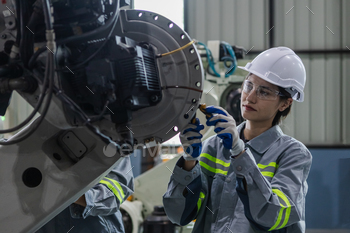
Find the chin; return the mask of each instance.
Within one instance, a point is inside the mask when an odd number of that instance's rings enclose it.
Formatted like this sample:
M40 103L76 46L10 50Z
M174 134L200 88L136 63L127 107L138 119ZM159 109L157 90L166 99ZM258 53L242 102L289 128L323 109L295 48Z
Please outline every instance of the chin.
M257 122L261 120L259 117L260 116L252 116L251 114L243 112L242 115L243 118L247 121Z
M242 117L247 120L250 120L252 117L250 113L246 111L242 111Z

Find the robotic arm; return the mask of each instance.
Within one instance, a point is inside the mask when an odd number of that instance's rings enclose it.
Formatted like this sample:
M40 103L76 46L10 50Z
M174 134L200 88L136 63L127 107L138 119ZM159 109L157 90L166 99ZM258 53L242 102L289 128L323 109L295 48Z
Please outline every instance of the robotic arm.
M0 224L5 232L34 232L74 201L105 176L118 161L119 157L130 154L135 148L163 142L169 139L185 126L198 107L203 89L203 69L199 54L188 35L174 23L158 14L145 11L120 9L128 3L124 1L84 1L52 0L18 1L3 1L1 7L5 28L1 34L0 44L5 47L0 56L0 115L4 115L6 109L10 101L11 92L16 91L30 104L34 107L33 113L22 123L14 128L0 131L1 135L22 128L15 136L0 142L0 189ZM39 117L32 121L36 113L40 113ZM110 148L115 148L112 154Z

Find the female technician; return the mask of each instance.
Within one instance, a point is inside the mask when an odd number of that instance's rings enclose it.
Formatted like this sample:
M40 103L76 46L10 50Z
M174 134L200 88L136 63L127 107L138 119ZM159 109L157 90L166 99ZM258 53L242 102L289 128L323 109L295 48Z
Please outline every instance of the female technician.
M199 131L204 128L197 119L195 124L189 124L180 137L185 152L175 167L166 192L163 197L163 201L167 215L174 223L185 225L196 218L193 233L205 233L209 232L230 233L280 232L295 233L305 232L305 198L308 188L306 181L311 165L312 157L309 151L302 143L291 137L284 134L278 125L282 118L286 117L290 111L293 100L302 102L304 96L303 91L306 77L304 65L301 60L291 49L284 47L277 47L265 51L257 56L252 62L241 68L249 72L247 77L242 86L241 106L242 114L246 121L237 127L233 118L223 109L219 107L210 106L203 110L207 116L206 124L210 126L214 125L217 135L213 136L201 143Z

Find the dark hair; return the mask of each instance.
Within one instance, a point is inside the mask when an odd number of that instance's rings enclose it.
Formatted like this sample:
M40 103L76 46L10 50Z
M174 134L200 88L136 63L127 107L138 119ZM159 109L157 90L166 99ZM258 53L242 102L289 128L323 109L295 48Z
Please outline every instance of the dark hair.
M291 104L283 111L282 112L280 111L277 112L273 120L272 125L273 126L280 124L281 121L286 118L289 113L290 113L292 104ZM279 90L285 96L280 96L280 101L284 101L291 97L291 95L286 91L282 88L278 86Z

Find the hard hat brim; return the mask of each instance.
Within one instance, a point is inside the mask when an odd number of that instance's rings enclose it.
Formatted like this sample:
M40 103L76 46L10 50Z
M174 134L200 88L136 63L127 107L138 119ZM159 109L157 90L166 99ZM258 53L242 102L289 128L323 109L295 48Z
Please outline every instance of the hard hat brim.
M291 86L284 86L274 82L271 80L267 79L264 75L260 74L259 73L242 66L237 66L237 68L241 69L253 74L266 81L277 86L284 88L287 88ZM291 97L295 100L299 102L303 102L304 98L303 97L303 91L302 91L298 88L297 87L299 94L300 92L299 96L301 97L297 98L295 97L297 96Z
M242 66L237 66L237 68L239 68L248 72L249 72L249 70Z

